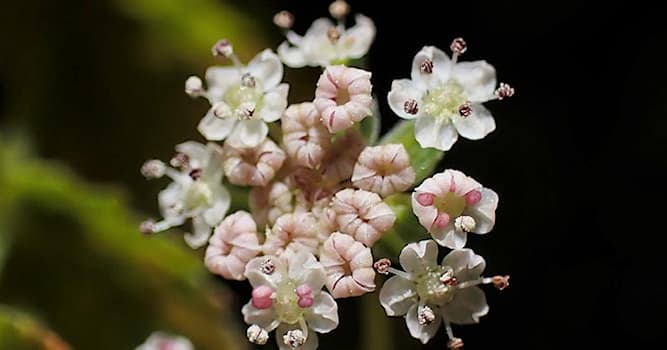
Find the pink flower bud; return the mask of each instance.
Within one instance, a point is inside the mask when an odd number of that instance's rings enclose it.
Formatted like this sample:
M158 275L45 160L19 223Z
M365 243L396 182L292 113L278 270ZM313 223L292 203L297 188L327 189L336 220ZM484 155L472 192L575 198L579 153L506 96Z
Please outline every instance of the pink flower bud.
M280 256L283 252L289 248L297 250L305 250L315 254L319 243L317 236L316 226L317 222L312 214L306 213L301 213L293 214L289 213L283 215L277 219L274 225L266 234L266 238L263 249L265 255L271 255Z
M409 157L407 152L402 144L390 144L372 147L366 147L360 154L356 163L351 180L356 187L373 192L377 193L384 197L397 192L401 192L408 189L413 183L415 179L415 172L410 163Z
M357 68L351 68L341 65L327 67L318 80L314 103L321 116L322 123L333 133L349 128L355 123L360 121L371 114L371 108L372 98L371 94L372 86L370 81L371 73Z
M225 160L223 165L225 174L232 184L240 185L261 186L267 185L284 163L285 157L284 151L277 146L274 142L267 138L257 146L253 148L236 147L232 142L225 142L223 149Z
M356 296L371 292L375 289L375 272L373 268L373 258L370 249L357 241L351 236L337 232L335 232L325 241L320 251L320 261L324 267L327 275L326 286L334 298L340 298Z
M244 273L245 267L249 260L256 256L260 251L259 242L255 223L249 213L243 211L239 211L226 217L215 229L205 253L205 265L211 272L219 275L227 279L241 280L245 280Z
M362 190L345 189L337 192L332 202L332 208L337 214L336 218L340 231L352 235L355 239L369 247L381 238L382 234L392 227L396 218L395 214L388 205L384 203L380 197L375 193Z
M257 223L257 227L264 227L267 225L271 226L275 223L276 219L284 214L292 212L294 209L292 203L294 197L289 188L284 182L273 182L266 186L262 187L255 187L250 191L249 198L249 204L251 212Z
M320 115L313 103L308 102L289 106L283 115L282 120L283 142L287 155L294 160L297 165L312 168L319 166L326 152L331 146L331 135L320 121Z

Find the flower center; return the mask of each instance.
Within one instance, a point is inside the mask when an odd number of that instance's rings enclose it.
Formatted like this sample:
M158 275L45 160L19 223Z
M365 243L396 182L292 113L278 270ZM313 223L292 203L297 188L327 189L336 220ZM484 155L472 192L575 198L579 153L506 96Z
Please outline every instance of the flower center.
M450 283L443 283L442 276L453 270L451 268L444 266L427 267L427 272L417 278L416 290L421 300L423 300L427 303L430 303L438 305L443 305L453 300L456 287Z
M446 196L438 197L434 198L434 205L438 210L439 212L443 212L448 214L450 218L456 218L460 216L463 212L466 206L466 202L465 197L458 196L453 192L449 192L444 195Z
M443 85L429 91L424 99L424 111L429 115L441 118L447 121L451 119L454 115L459 115L459 107L468 101L463 88L460 84L453 80L449 80Z
M263 87L261 81L255 77L252 84L240 82L229 87L225 92L223 96L223 100L230 108L234 116L240 119L251 119L257 115L256 111L260 110L263 99Z
M338 88L337 91L336 102L338 106L343 105L350 101L350 95L348 89L344 88Z
M296 291L297 287L295 281L288 279L279 284L276 290L276 295L274 301L274 309L276 312L278 319L282 322L289 324L293 324L303 317L303 309L298 304L299 297Z
M213 200L213 193L210 188L205 182L201 181L195 181L189 185L185 193L184 198L184 205L185 209L189 211L198 208L203 207L207 207L211 205Z

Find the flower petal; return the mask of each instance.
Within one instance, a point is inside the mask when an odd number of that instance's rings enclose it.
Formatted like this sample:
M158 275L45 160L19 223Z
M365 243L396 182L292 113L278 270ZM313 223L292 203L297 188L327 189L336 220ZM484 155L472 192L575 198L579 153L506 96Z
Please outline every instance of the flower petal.
M247 69L249 73L253 75L256 79L260 79L263 84L265 91L267 91L277 86L283 78L283 66L278 56L269 49L265 49L251 60L248 64Z
M458 139L458 133L452 123L444 122L438 118L424 115L416 119L415 128L415 137L419 144L424 148L435 148L447 152Z
M294 280L298 285L302 284L306 284L314 290L320 290L326 281L326 274L324 268L316 259L314 255L308 252L300 251L292 251L287 253L289 261L289 277Z
M435 306L431 306L435 314L435 318L430 324L426 325L420 325L418 321L418 304L416 303L411 306L406 315L406 323L409 331L411 335L415 338L420 340L425 345L430 339L434 337L438 330L440 325L442 316L440 314L439 309Z
M437 266L437 261L438 249L436 244L431 240L421 240L423 241L408 244L403 249L399 257L400 264L406 272L414 274L420 274L426 271L427 267Z
M263 98L263 105L258 115L266 122L273 122L280 119L287 106L287 97L289 89L289 85L285 83L279 85L275 88L267 91Z
M414 57L412 65L411 77L412 81L424 87L429 88L441 83L446 82L449 78L451 62L446 53L434 46L425 46ZM425 60L429 60L433 63L432 72L428 73L422 72L420 67Z
M331 295L325 292L321 292L315 297L313 306L306 312L304 316L309 328L319 333L327 333L334 329L338 326L339 322L337 303L336 302Z
M250 284L255 287L266 285L276 289L279 283L287 272L287 268L283 260L273 256L262 256L251 259L246 266L244 274L247 278ZM272 262L275 268L274 273L268 274L262 272L262 267L268 259Z
M379 296L380 302L388 316L398 316L406 314L411 306L416 303L417 294L416 294L414 282L408 280L399 276L393 276L384 282Z
M422 105L422 98L424 94L424 90L419 85L408 79L401 79L392 81L391 89L388 95L388 102L393 112L403 119L413 119L422 115L423 110ZM405 103L409 100L414 100L417 104L417 114L412 114L405 112Z
M482 104L477 103L472 105L473 113L466 117L464 117L457 115L453 116L453 122L459 134L464 137L471 140L478 140L483 138L490 133L495 130L496 126L495 121L489 110L485 108Z
M373 21L370 18L360 14L355 15L355 25L346 30L339 40L339 44L344 48L347 58L361 58L367 53L375 37L376 32L376 28Z
M467 96L471 102L484 102L494 98L494 93L496 86L496 75L495 68L485 61L474 61L472 62L460 62L455 65L452 70L452 77L463 86Z
M231 200L229 192L222 186L216 186L214 190L214 202L213 206L206 210L203 214L204 219L207 224L212 227L216 226L224 217L231 204Z
M248 324L256 324L261 327L265 329L269 332L273 330L273 328L270 328L276 319L276 314L273 308L262 309L258 309L253 306L251 302L247 302L242 308L242 313L244 317L244 321Z
M457 279L461 282L479 278L485 268L485 260L479 255L475 254L473 250L465 248L466 249L456 249L451 251L443 260L441 264L443 266L448 266L454 269Z
M444 246L451 249L457 249L462 248L465 246L467 239L467 233L465 232L456 230L454 224L454 219L452 219L448 225L441 229L434 226L430 231L432 237L439 245Z
M252 148L257 146L266 139L268 132L268 127L264 121L260 119L252 119L248 120L239 120L229 141L236 147Z
M212 107L201 120L197 128L200 133L209 141L219 141L225 139L230 133L236 124L237 119L230 117L224 117L220 118L215 116Z
M240 82L241 75L239 71L236 67L228 66L224 67L216 66L208 68L205 74L205 78L207 82L207 92L209 101L213 104L222 100L222 97L229 87Z
M483 234L490 232L492 230L495 223L495 212L498 205L498 195L493 191L484 187L480 191L482 195L481 199L477 204L467 207L465 213L472 216L476 223L475 229L473 231L474 233Z
M306 66L308 62L307 62L303 52L300 47L292 47L288 41L283 41L277 49L278 54L283 63L289 67L296 68L300 68Z
M486 315L489 309L484 292L478 287L470 287L458 290L457 290L453 300L442 307L443 316L452 323L457 324L473 324L479 322L479 317Z
M192 218L193 233L185 233L184 238L185 242L193 249L197 249L205 245L207 242L211 233L212 227L208 225L202 216L197 216Z

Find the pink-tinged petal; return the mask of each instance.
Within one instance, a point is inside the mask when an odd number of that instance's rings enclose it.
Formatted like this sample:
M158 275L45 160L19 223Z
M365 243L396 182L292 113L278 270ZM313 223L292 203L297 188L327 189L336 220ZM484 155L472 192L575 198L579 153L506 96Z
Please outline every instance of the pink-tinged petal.
M464 196L471 191L481 189L482 185L477 181L461 172L456 170L449 169L444 172L444 176L450 176L450 192L455 192L457 196L463 197Z

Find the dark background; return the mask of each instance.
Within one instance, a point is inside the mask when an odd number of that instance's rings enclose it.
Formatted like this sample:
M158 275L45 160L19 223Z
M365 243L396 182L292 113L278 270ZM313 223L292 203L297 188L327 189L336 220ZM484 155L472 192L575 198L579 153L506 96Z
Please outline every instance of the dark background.
M411 60L423 45L434 45L447 50L452 38L462 35L470 47L461 60L485 59L495 66L499 79L517 88L513 99L488 103L497 121L497 130L480 142L460 140L446 156L442 168L458 168L501 195L496 228L490 235L471 237L468 245L486 258L488 274L511 273L511 287L501 293L487 289L491 310L478 326L457 327L454 332L465 340L467 349L517 348L557 349L650 348L664 338L667 291L663 285L663 250L658 241L665 232L663 224L667 103L666 31L663 8L629 4L586 4L576 1L513 3L501 1L473 2L412 2L350 1L354 12L364 13L374 20L379 31L369 56L375 93L380 97L385 130L395 119L384 100L392 80L409 77ZM136 209L156 214L155 195L162 184L146 184L136 171L144 159L156 156L167 160L173 144L189 138L199 139L194 128L207 106L203 101L192 102L182 94L182 83L189 74L201 74L212 61L206 52L187 52L188 58L163 57L160 50L146 54L143 26L105 1L26 1L4 3L0 39L0 124L27 132L41 157L62 160L91 182L115 183L124 188ZM270 27L272 13L285 8L296 14L296 30L302 34L316 17L326 16L328 1L269 1L248 0L231 5L266 27L266 43L275 49L282 38ZM321 343L354 344L355 331L342 322L343 334L353 334L349 339L336 338L337 333L321 338ZM292 87L291 102L309 98L311 87ZM444 332L425 349L444 349ZM345 301L344 310L355 308L354 302ZM287 79L298 79L287 69Z

